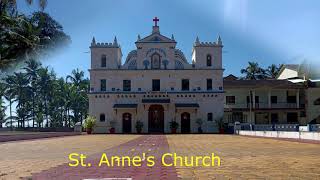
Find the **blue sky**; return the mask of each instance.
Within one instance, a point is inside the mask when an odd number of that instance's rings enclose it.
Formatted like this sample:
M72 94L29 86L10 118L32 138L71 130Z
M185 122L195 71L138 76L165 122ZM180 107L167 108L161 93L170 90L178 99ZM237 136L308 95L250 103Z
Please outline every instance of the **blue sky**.
M297 63L305 59L320 62L320 48L319 44L320 40L320 1L314 0L297 1L293 0L265 0L261 1L247 0L164 0L158 1L152 0L48 0L48 5L45 11L62 24L66 33L71 36L72 42L69 46L44 59L43 64L52 67L59 76L65 76L76 68L83 69L87 76L90 62L89 46L93 36L100 42L112 42L115 35L122 48L124 62L127 53L134 49L138 33L143 37L151 33L153 23L152 19L156 16L160 19L159 25L161 33L169 37L174 34L178 49L182 50L189 61L191 60L191 49L197 35L201 41L215 41L218 35L221 35L224 45L223 62L226 75L231 74L240 75L240 69L246 66L249 60L257 61L261 66L267 66L273 63L277 64L284 63ZM36 5L28 6L21 0L18 3L18 9L24 12L29 13L38 9Z

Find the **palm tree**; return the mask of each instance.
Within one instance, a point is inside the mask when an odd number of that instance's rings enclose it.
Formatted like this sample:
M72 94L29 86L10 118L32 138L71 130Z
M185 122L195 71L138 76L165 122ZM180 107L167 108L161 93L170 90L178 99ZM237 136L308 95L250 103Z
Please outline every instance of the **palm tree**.
M88 80L86 79L84 79L84 72L79 70L80 69L76 69L74 70L73 70L71 75L68 75L66 79L66 81L67 83L69 79L69 83L72 84L70 93L71 107L73 111L74 118L76 122L80 121L81 125L82 123L83 117L86 113L82 107L81 109L81 106L85 106L86 108L87 103L87 99L86 93L88 89L89 85Z
M16 107L18 112L25 115L26 116L18 116L22 118L23 119L19 119L21 123L21 127L25 127L25 122L28 112L29 109L27 108L29 107L28 100L31 96L31 90L29 86L29 81L26 77L24 73L18 72L20 73L14 73L13 80L12 85L11 83L10 89L12 93L15 97L16 102L17 100L17 105ZM19 122L18 125L19 127Z
M49 127L49 117L48 119L49 113L48 109L49 111L48 103L49 105L50 95L53 87L52 83L53 75L49 72L48 67L44 68L40 68L38 72L39 77L38 80L37 84L39 85L39 95L42 99L42 101L44 109L45 112L42 114L45 114L46 120L46 127Z
M256 62L249 62L247 67L245 69L241 69L241 73L244 74L245 74L245 79L249 80L253 80L264 79L265 77L265 71L261 68L260 68L258 63Z
M79 70L80 69L75 69L74 71L73 69L71 75L69 75L66 77L66 81L67 83L69 79L70 81L71 84L72 82L73 86L75 86L78 91L82 88L84 88L84 80L85 82L84 76L84 72Z
M272 64L271 66L267 66L269 67L265 70L266 72L266 74L268 78L275 79L279 73L280 70L282 65L276 66L278 65Z
M66 126L70 127L77 122L81 121L87 116L88 110L88 101L87 92L89 85L89 80L84 78L84 72L79 70L80 69L73 70L71 75L67 76L66 81L62 78L58 79L53 71L49 71L48 67L42 67L41 64L33 60L27 60L27 67L21 68L25 71L6 76L3 84L0 84L0 113L5 109L1 106L3 97L7 100L10 108L10 116L4 119L4 115L0 114L0 117L1 122L6 122L6 126L13 127L13 123L17 122L19 127L25 127L26 121L29 128L29 121L32 120L33 124L33 128L37 124L38 127L59 127ZM12 105L17 103L15 116L14 114L13 116ZM7 87L4 90L3 87Z
M2 124L5 123L5 115L6 117L5 113L6 107L3 105L4 103L3 99L5 91L5 86L4 84L0 82L0 128L2 128Z
M37 82L38 76L38 72L42 64L33 59L28 60L30 61L26 61L27 66L24 68L23 68L26 72L26 76L27 76L30 82L30 88L32 92L32 120L33 128L35 125L35 108L36 104L35 100L36 92L38 88Z
M6 89L4 93L5 100L6 99L9 103L9 117L6 119L10 121L10 126L11 128L13 127L13 123L12 106L14 98L14 94L12 86L13 86L14 80L14 76L12 75L5 77L5 84L7 88Z
M66 88L67 87L65 82L63 78L59 78L61 79L55 80L53 82L54 86L53 87L53 97L51 100L49 104L51 121L53 123L51 123L53 127L62 127L62 126L67 124L65 118L66 118L65 114L66 108L66 98L65 94L67 93Z

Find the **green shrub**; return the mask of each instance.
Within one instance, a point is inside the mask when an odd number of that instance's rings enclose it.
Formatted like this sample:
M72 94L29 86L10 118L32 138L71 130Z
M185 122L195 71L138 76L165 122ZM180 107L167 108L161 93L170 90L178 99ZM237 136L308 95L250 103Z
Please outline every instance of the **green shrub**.
M170 128L173 129L178 129L179 125L179 123L175 121L171 121L170 124Z
M83 127L86 129L93 129L96 124L96 118L92 116L88 116L84 122Z

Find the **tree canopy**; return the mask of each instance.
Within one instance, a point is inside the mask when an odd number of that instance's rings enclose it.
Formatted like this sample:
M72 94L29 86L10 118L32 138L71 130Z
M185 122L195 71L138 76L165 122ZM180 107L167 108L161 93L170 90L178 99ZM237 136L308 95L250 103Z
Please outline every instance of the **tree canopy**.
M269 66L265 69L260 67L258 63L256 62L248 62L248 66L240 71L242 75L243 73L244 75L243 79L251 80L270 79L275 79L279 73L282 65L277 65L273 64Z
M0 83L0 126L4 122L8 128L13 126L18 127L72 127L75 123L84 121L88 113L88 101L87 92L89 88L89 80L84 77L83 71L78 70L73 70L71 75L65 80L56 76L55 72L47 67L43 67L38 61L31 59L26 62L26 67L11 75L6 76ZM5 114L5 109L4 102L6 101L9 108L9 114ZM12 112L14 108L16 113Z
M0 42L1 40L0 49L0 71L17 68L19 64L24 64L25 61L30 58L35 59L39 58L40 56L61 46L69 44L71 41L70 37L63 32L63 27L48 14L42 11L35 12L29 16L17 12L15 0L2 0L0 3ZM47 1L43 0L38 1L41 11L46 7ZM31 0L26 0L30 4L34 2Z

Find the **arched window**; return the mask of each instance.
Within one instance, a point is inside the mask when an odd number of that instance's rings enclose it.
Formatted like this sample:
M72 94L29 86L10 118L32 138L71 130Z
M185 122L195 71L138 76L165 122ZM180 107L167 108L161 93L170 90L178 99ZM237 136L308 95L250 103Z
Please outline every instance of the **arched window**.
M185 120L190 119L190 113L186 112L185 112L181 114L181 120Z
M320 98L318 98L318 99L314 101L314 105L320 105Z
M160 69L161 63L161 57L158 53L154 53L151 57L151 68L154 69Z
M150 64L148 60L145 60L144 59L143 64L146 70L147 69L148 69L149 64Z
M129 113L124 113L122 117L123 119L122 118L122 123L123 133L131 133L132 127L132 115Z
M106 55L102 55L101 58L101 67L106 67Z
M132 115L129 113L123 113L123 119L126 120L131 120Z
M213 121L213 113L207 113L207 121Z
M209 53L206 58L207 62L207 66L210 66L208 67L212 66L212 57Z
M105 121L106 117L105 119L105 114L100 114L100 122L105 122Z

